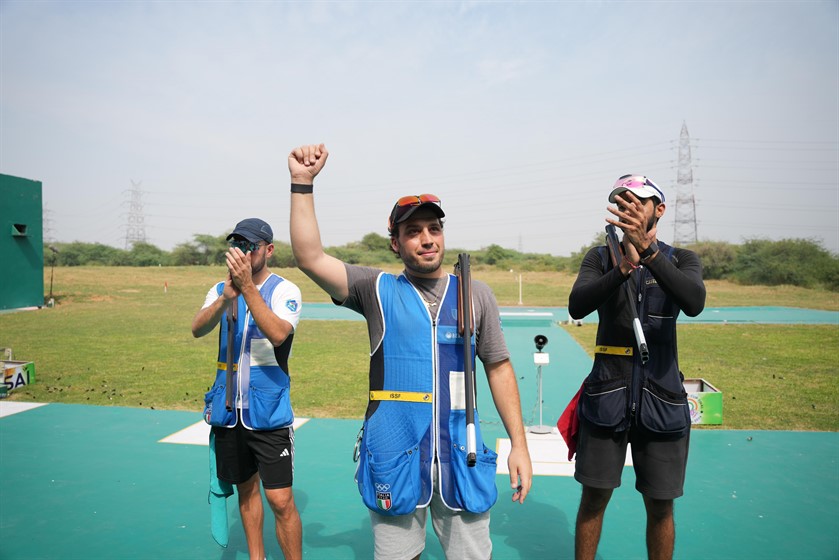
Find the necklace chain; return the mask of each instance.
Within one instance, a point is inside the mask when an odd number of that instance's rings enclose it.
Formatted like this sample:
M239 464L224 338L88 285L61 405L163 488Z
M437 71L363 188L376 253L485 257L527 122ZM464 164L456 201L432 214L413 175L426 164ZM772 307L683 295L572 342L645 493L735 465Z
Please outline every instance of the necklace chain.
M436 285L433 286L431 290L430 290L424 285L418 283L410 282L413 284L420 296L423 301L429 309L429 310L436 307L438 303L439 295L439 291ZM433 299L428 299L426 296L430 294Z

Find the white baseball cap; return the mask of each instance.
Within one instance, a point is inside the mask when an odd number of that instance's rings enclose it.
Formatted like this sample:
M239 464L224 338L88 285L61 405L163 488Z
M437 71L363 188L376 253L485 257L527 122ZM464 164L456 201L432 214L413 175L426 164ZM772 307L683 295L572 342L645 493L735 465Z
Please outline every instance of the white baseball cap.
M620 194L626 191L630 191L637 197L643 199L653 197L657 198L662 202L666 201L664 195L660 188L650 180L644 176L634 175L625 175L619 178L614 185L608 199L612 203L616 202L615 197Z

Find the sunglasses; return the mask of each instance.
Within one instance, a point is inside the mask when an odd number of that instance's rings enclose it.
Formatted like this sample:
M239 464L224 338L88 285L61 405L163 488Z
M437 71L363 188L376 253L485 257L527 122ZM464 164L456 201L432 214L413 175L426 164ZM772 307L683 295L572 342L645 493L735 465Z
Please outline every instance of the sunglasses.
M228 241L228 246L232 248L234 247L239 248L242 252L246 254L250 252L256 252L262 244L251 242L247 240L241 239L239 240L236 239Z
M613 188L624 187L631 190L640 188L649 187L654 192L661 202L664 202L665 198L663 193L657 185L644 176L639 176L625 175L618 179Z
M390 213L390 217L387 221L387 229L392 230L394 225L399 223L403 216L408 213L411 209L424 204L434 204L441 206L440 198L432 194L412 194L403 197L396 201Z

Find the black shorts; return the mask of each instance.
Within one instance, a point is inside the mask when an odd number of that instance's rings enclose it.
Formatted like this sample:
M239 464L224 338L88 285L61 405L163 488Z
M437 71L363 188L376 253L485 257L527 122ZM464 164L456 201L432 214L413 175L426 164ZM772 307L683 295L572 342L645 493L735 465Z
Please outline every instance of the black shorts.
M235 484L245 483L258 471L264 488L272 489L292 487L293 478L294 432L292 427L266 431L249 430L243 427L240 421L234 428L214 427L217 474L219 479Z
M636 477L636 489L648 498L668 500L682 496L689 448L689 435L676 439L656 439L646 432L635 427L619 432L600 428L580 418L575 469L575 479L585 486L602 489L613 489L620 486L622 470L625 464L627 442L631 447L632 458Z

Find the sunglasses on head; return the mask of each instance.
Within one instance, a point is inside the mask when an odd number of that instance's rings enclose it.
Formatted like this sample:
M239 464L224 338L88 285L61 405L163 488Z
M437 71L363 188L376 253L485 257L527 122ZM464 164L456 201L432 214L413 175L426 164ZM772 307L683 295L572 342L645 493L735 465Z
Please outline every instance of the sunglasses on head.
M239 248L242 252L246 254L250 252L256 252L262 244L252 242L244 239L233 239L228 241L228 246L232 248L234 247Z
M644 176L639 176L625 175L618 179L613 188L625 187L630 190L645 187L649 187L654 191L661 202L664 202L664 194L656 184Z
M388 221L388 230L392 229L394 224L398 223L403 216L411 209L417 206L428 203L436 204L437 206L441 206L441 200L436 195L430 194L421 194L419 195L409 195L401 197L395 204Z

